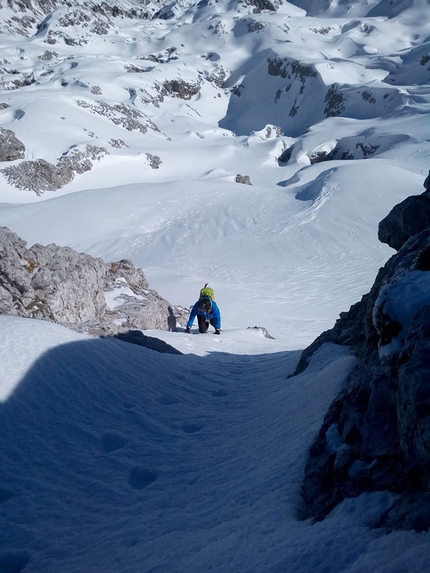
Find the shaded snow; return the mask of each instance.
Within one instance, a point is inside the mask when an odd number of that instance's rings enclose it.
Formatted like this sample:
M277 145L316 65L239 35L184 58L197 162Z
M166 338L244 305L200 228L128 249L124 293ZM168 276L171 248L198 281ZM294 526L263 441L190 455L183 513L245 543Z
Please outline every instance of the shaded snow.
M110 261L128 258L143 268L151 287L174 304L191 307L206 281L215 288L224 328L220 336L149 331L185 354L164 355L113 339L92 339L48 323L0 316L1 510L0 571L34 573L94 572L225 573L427 573L429 535L371 529L395 499L384 491L342 502L322 524L298 521L301 483L306 454L327 409L355 362L346 349L324 345L301 376L290 378L302 349L370 289L377 271L394 251L377 241L377 224L397 202L420 192L429 168L429 6L427 2L334 2L297 0L298 7L284 2L278 12L254 12L251 6L212 2L174 5L175 18L138 21L119 18L105 35L90 34L83 26L68 26L67 34L85 39L78 45L44 43L49 29L55 32L65 5L30 39L2 34L2 77L0 126L14 131L26 146L26 161L41 158L54 163L64 154L89 144L107 148L108 154L60 190L40 196L12 187L0 173L0 222L32 244L56 242ZM199 84L201 90L189 99L159 93L165 80ZM394 289L388 295L399 320L409 320L415 307L402 304ZM31 71L36 82L18 89L9 82ZM269 58L283 62L272 70L295 70L293 77L269 74ZM123 105L136 112L139 125L128 130ZM249 175L252 185L235 184L236 175ZM333 160L314 163L316 157L336 151ZM157 169L151 168L150 155L162 159ZM275 340L265 338L256 326L266 328ZM40 59L47 48L54 52L52 60ZM283 163L277 160L287 148L291 157ZM2 7L0 15L11 16L10 8Z

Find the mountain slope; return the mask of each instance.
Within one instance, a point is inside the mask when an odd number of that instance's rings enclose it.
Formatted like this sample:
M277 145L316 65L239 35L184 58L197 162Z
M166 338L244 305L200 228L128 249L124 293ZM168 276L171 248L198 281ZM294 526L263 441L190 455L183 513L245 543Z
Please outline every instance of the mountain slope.
M134 2L100 6L84 3L30 5L33 11L2 7L5 28L0 120L2 128L12 131L25 148L22 157L0 164L0 210L0 222L31 242L64 244L108 260L126 257L144 268L152 287L175 304L191 305L202 283L212 280L223 303L226 327L260 324L283 338L291 349L305 346L368 289L376 271L391 252L376 241L377 224L390 208L410 194L419 193L428 167L429 146L427 129L429 62L428 4L396 5L397 15L382 3L343 3L324 12L314 4L315 16L306 15L307 5L209 2L199 3L148 4L143 15ZM9 33L29 17L26 36ZM252 187L235 183L248 177Z

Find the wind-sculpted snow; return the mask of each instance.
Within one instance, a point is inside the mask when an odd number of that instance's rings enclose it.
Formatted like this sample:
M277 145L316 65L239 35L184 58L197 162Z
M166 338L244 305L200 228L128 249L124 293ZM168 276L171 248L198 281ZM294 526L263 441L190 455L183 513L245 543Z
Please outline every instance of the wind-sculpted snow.
M391 18L397 16L403 11L405 11L416 3L414 0L406 0L400 3L394 3L389 0L368 0L362 3L351 0L347 0L340 2L331 2L327 0L293 0L292 4L295 4L307 11L309 15L327 17L340 17L344 16L351 17L382 17Z
M265 124L272 123L281 127L286 135L294 137L302 136L311 126L319 123L326 118L341 116L357 120L362 120L387 116L407 105L408 99L398 90L385 85L374 86L375 80L382 78L381 70L371 72L363 70L362 64L357 64L357 69L349 62L340 62L335 60L331 63L304 64L296 60L267 55L265 59L249 72L243 74L243 78L233 91L226 117L222 119L220 125L243 135L255 129L262 129ZM361 86L336 83L335 78L343 76L344 71L350 76L346 79ZM368 88L363 80L368 75ZM338 68L335 73L331 70Z

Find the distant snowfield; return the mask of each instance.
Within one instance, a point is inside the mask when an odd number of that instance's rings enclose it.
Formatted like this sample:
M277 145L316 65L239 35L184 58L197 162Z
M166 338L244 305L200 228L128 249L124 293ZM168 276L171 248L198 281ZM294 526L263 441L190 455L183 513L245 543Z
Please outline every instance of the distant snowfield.
M372 528L396 499L385 491L342 502L323 523L299 522L301 482L308 449L328 408L356 362L347 349L325 344L300 376L290 378L302 350L370 289L378 270L395 251L377 241L378 223L396 203L419 192L430 167L430 5L424 0L327 3L323 0L296 0L297 6L284 2L278 11L254 12L254 6L210 0L172 3L173 18L138 21L116 18L106 34L90 33L81 23L61 29L61 20L70 9L63 4L32 37L11 36L3 24L14 13L1 5L0 127L12 130L25 145L25 159L57 162L62 155L92 145L108 152L61 190L40 195L13 187L0 172L0 222L30 243L67 245L110 261L128 258L145 271L151 287L175 305L192 306L205 282L214 287L222 315L222 336L150 331L185 354L164 355L116 340L90 338L48 323L0 315L0 447L2 466L0 481L0 572L18 573L428 573L429 533L386 532ZM75 42L46 43L49 33L66 33ZM199 91L180 99L171 82ZM250 176L251 186L234 182L237 175ZM18 89L13 80L34 78ZM162 160L157 170L150 166L154 156ZM275 339L269 339L255 326L266 328ZM333 159L317 162L331 152Z
M422 179L393 166L389 182L395 182L398 191L388 188L382 196L372 189L381 166L362 162L352 165L327 168L326 163L313 166L315 180L300 182L296 186L264 188L211 180L132 185L83 191L24 205L2 205L1 222L32 243L68 245L108 261L129 258L144 269L151 286L173 303L185 306L193 304L201 287L207 281L215 288L217 300L221 309L224 329L264 326L289 349L303 348L325 329L330 328L341 311L346 310L370 288L378 269L394 251L377 241L377 225L387 212L387 201L393 206L406 197L412 179L418 189ZM310 200L296 199L301 194L307 194Z

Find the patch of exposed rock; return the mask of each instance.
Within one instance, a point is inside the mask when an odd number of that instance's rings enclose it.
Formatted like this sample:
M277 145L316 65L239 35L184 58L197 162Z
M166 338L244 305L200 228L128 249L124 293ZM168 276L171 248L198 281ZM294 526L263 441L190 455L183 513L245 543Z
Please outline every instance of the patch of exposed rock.
M148 2L142 3L137 0L123 0L119 3L108 0L97 3L85 0L64 2L63 0L7 0L7 7L12 9L16 14L11 18L4 18L2 28L8 32L23 36L29 36L36 31L45 38L45 42L52 44L59 42L76 43L71 37L64 32L69 27L79 25L81 38L77 43L83 42L90 33L102 35L106 34L112 25L115 18L146 19L151 18L159 9L158 2ZM56 10L61 12L57 22L52 23L48 16ZM0 9L4 6L0 2Z
M25 242L5 227L0 227L0 314L5 314L46 320L64 325L74 330L98 336L124 333L134 329L176 330L177 322L185 325L189 313L181 308L173 306L155 291L150 289L144 273L127 260L107 264L102 260L66 247L62 247L52 244L45 247L37 244L28 249Z
M251 180L249 175L245 175L237 174L235 178L235 182L237 183L249 185L252 185Z
M0 162L13 161L23 158L24 154L25 148L24 144L17 138L13 131L6 129L0 127Z
M266 328L264 327L255 326L253 327L247 327L247 329L261 332L265 338L271 339L274 340L274 337L270 335L270 334Z
M357 496L364 492L385 491L393 492L392 504L376 525L391 528L426 530L430 528L430 218L424 231L421 219L417 211L415 227L411 224L406 233L409 237L396 242L399 250L379 272L371 291L347 312L341 314L333 329L322 334L303 353L295 374L304 370L314 352L326 342L349 346L358 358L357 363L344 388L329 408L319 433L310 449L302 487L304 506L302 517L322 520L343 499ZM383 232L392 237L397 236L399 228L404 229L399 212L412 221L413 208L420 210L423 196L409 198L406 211L399 207L396 217L386 218Z
M75 175L84 173L92 169L93 165L93 161L98 160L104 155L108 153L105 148L87 145L84 151L73 149L59 159L56 165L48 162L42 159L35 160L23 161L16 165L12 165L0 170L5 176L9 184L23 190L34 191L37 195L41 195L45 191L55 191L72 181Z
M259 13L264 10L277 11L282 2L276 0L273 2L269 0L246 0L246 4L254 7L253 13Z
M102 101L91 102L83 100L78 100L77 105L95 115L105 117L115 125L119 126L128 131L136 131L145 134L149 128L155 131L160 132L159 128L154 124L141 112L132 106L120 103L112 105ZM132 98L136 94L132 92Z
M160 98L162 102L164 97L164 96L168 95L174 97L185 100L191 100L194 96L198 94L201 88L198 82L194 83L195 84L179 79L173 79L175 80L165 81L162 85L160 89Z
M146 158L147 156L148 163L152 169L158 169L162 162L161 158L159 156L150 154L151 153L146 153Z

